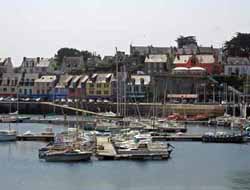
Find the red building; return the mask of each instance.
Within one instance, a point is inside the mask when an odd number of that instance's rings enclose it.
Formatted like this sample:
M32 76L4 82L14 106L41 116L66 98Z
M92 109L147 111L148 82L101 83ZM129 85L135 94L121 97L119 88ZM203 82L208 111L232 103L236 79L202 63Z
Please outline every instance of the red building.
M221 64L218 63L218 59L212 54L207 54L189 55L179 55L177 54L174 61L174 66L177 67L185 67L189 68L194 67L200 67L206 69L207 74L218 74L222 73L222 68Z

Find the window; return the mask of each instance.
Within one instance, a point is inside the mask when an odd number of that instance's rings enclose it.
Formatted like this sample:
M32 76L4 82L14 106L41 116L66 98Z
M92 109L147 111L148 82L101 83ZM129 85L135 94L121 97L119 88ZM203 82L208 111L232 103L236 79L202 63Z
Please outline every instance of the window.
M7 88L3 88L3 92L7 92Z
M89 87L93 88L95 86L93 85L95 84L91 83L90 82Z
M22 89L19 89L19 93L22 93Z
M232 68L230 66L228 69L228 75L232 75Z
M40 90L37 90L37 94L40 94Z
M91 90L90 89L89 94L94 94L94 92L95 91Z
M11 88L11 92L15 92L15 88Z
M135 86L134 89L135 92L138 92L139 91L139 87L137 86Z
M109 91L104 91L104 95L108 95L109 93Z
M29 93L31 96L32 93L32 89L29 89Z
M24 95L28 94L27 93L27 89L24 89Z
M101 88L101 83L98 83L97 86L97 88Z
M99 89L97 92L97 95L101 95L101 91Z
M109 86L108 82L107 84L106 82L104 85L104 88L108 88Z

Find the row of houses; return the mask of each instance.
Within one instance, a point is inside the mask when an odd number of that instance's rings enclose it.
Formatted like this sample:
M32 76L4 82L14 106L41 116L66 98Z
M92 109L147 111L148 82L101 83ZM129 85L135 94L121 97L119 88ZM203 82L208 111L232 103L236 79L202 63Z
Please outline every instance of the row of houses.
M67 74L63 75L44 75L40 76L36 73L10 73L3 73L0 82L0 97L21 97L38 98L42 98L48 100L73 98L82 99L91 99L95 100L99 99L104 100L115 100L117 93L117 82L115 77L113 73L95 73L91 75L71 75ZM131 75L129 79L126 79L126 94L128 98L144 99L148 92L149 86L151 82L150 76L146 75Z
M130 55L128 55L123 52L118 51L114 56L104 56L102 60L100 56L93 55L86 60L84 60L83 56L69 57L64 57L61 63L58 62L56 58L40 58L42 57L30 58L24 57L20 67L14 68L10 59L12 58L0 59L0 73L36 73L40 75L50 75L77 74L99 72L115 72L115 65L117 61L121 65L126 65L128 72L130 68L135 66L136 70L132 70L132 74L138 71L136 65L141 64L140 70L146 74L153 76L154 75L171 73L174 68L183 67L189 68L194 67L200 67L205 69L207 74L212 75L228 75L226 76L235 75L239 76L246 75L250 75L250 59L246 57L223 57L222 49L210 47L202 47L191 45L189 46L185 46L181 48L144 46L130 46Z
M205 69L206 73L210 75L240 76L250 75L250 57L225 57L221 48L206 47L202 47L192 45L188 46L185 46L182 48L162 47L144 46L130 46L130 55L143 55L146 57L144 62L145 66L145 73L152 75L167 73L171 73L175 68L185 68L189 69L193 67L197 67Z

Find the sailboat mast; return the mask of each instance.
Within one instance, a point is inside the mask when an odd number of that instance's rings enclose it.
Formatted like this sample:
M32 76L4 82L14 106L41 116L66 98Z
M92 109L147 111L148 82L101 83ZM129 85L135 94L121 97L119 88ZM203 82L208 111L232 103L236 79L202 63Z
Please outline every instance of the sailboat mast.
M115 57L116 67L116 80L117 78L116 83L116 99L117 113L118 117L120 115L119 110L119 82L118 71L118 67L117 52L117 47L115 48L116 54L116 59Z

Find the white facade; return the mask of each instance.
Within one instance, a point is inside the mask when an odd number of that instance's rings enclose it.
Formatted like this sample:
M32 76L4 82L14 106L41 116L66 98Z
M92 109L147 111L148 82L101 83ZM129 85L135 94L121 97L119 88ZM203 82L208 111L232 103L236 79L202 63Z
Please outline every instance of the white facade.
M224 75L230 76L234 75L235 76L239 76L250 75L250 62L248 58L234 57L230 57L226 59L228 60L226 61L228 62L224 63Z
M18 85L19 90L19 94L22 96L29 96L33 95L33 91L34 85L35 80L39 78L39 74L37 73L26 73L26 74L22 76L20 81Z
M168 60L167 55L163 54L160 54L156 55L148 55L145 59L145 71L149 74L157 73L157 74L166 72L169 68L169 66L167 62Z
M35 80L34 87L34 93L37 94L49 94L55 86L56 80L56 76L52 75L53 76L43 76L40 78Z
M2 76L0 84L0 92L1 96L16 96L18 89L18 84L21 78L21 74L15 73L4 73Z

